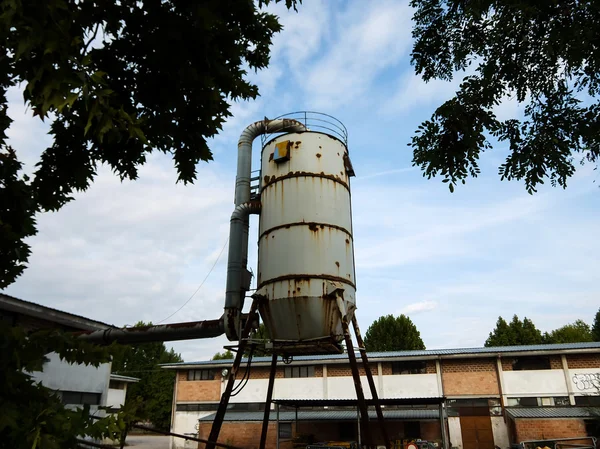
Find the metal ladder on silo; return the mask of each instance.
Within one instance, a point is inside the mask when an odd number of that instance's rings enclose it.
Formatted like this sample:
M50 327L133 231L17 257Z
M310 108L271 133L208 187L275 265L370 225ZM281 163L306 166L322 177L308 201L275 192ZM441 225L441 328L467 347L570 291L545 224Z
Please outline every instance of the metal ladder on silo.
M252 171L252 175L250 179L250 201L260 201L261 174L261 170Z

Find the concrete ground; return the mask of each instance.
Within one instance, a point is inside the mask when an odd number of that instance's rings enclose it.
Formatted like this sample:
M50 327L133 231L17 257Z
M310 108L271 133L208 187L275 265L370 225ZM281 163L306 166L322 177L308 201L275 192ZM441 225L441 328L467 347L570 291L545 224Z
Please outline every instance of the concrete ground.
M155 435L128 435L126 441L126 448L131 449L169 449L169 438L171 438L167 436Z

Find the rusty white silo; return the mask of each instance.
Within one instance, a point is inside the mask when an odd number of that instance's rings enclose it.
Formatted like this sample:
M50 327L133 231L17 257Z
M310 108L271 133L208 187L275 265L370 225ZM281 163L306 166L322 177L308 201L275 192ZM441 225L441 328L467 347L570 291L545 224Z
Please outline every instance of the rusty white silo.
M256 296L261 298L259 311L274 344L280 351L290 353L317 353L340 352L339 342L343 339L340 308L351 316L355 307L355 277L350 190L350 177L354 175L348 154L346 129L340 122L330 116L313 113L301 113L290 116L305 125L306 131L280 134L263 145L261 156L258 275Z

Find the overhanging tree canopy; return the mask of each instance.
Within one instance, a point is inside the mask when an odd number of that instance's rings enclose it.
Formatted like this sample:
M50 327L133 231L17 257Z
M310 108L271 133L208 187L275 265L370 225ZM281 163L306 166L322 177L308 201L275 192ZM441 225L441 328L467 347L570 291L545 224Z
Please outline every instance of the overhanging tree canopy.
M258 88L245 79L246 69L262 69L268 65L273 34L283 29L276 16L258 9L270 1L208 0L200 2L178 2L170 0L74 1L60 0L11 0L0 4L0 38L4 44L0 65L0 288L6 287L24 270L30 247L22 240L36 233L34 216L37 211L56 210L70 200L73 192L87 189L94 179L98 164L106 164L122 179L136 179L139 166L145 163L148 154L156 150L170 154L176 167L178 181L191 182L196 178L196 163L213 159L206 140L218 132L229 115L230 102L240 99L254 99L258 94ZM54 142L42 155L32 179L22 176L16 151L6 146L6 131L12 122L7 113L6 91L15 85L21 88L26 102L36 116L52 120L50 131ZM297 0L285 0L288 7L296 7Z
M528 192L532 193L548 178L552 185L565 187L579 162L597 162L600 155L600 104L597 100L600 87L600 3L593 0L491 0L473 1L451 0L412 0L410 5L416 9L414 17L412 62L425 81L436 79L451 80L456 72L474 67L474 73L465 77L455 97L441 105L428 120L421 124L410 144L414 150L413 165L419 166L428 178L440 175L452 191L457 183L480 173L478 160L482 152L492 148L488 135L508 144L511 153L499 168L501 179L524 180ZM499 120L492 110L509 95L526 105L524 119Z

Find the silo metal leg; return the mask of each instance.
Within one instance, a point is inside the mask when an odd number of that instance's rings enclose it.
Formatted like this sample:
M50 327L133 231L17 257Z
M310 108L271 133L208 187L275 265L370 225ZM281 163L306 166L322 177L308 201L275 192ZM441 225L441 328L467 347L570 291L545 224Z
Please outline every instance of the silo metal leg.
M277 358L277 354L273 353L272 357L267 394L265 405L261 435L260 444L259 449L265 449L267 435L269 422L270 409L272 398L274 383L276 372ZM276 431L278 432L278 428Z
M355 314L352 319L353 328L355 333L364 368L371 392L377 415L382 435L387 449L391 448L389 439L385 425L384 418L375 384L373 378L370 368L364 342L361 335Z
M362 421L363 433L362 431L363 440L367 447L371 446L373 443L370 432L368 410L363 391L353 345L347 321L347 316L342 316L342 326L349 360L356 391L358 404Z
M241 363L247 344L247 342L257 310L259 301L256 297L252 303L250 311L245 325L242 331L237 352L230 373L225 390L222 394L218 408L211 430L209 438L209 443L206 444L205 449L214 449L217 442L228 404L231 396L237 372Z

